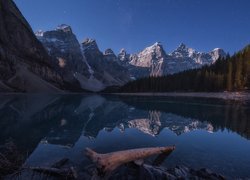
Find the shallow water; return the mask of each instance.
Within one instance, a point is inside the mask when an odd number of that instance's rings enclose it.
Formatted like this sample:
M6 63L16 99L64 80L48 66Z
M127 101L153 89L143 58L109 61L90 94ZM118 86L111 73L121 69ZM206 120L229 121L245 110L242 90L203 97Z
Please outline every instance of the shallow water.
M250 158L249 154L250 150L250 103L246 101L229 101L209 98L159 97L108 96L90 95L40 95L0 95L0 144L3 144L11 138L24 155L28 154L25 164L35 166L47 166L65 157L69 158L81 167L89 166L90 162L85 156L83 152L86 147L89 147L100 153L126 149L144 147L176 145L176 150L166 159L162 165L168 167L173 167L176 165L184 165L195 168L200 168L205 167L229 177L250 177ZM149 158L148 163L152 162L154 158Z

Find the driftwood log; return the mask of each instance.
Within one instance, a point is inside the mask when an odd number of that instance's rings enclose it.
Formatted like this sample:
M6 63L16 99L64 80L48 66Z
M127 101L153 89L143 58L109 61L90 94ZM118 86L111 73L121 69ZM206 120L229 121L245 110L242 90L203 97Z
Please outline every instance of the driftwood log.
M169 154L175 149L175 145L170 147L161 147L147 148L135 149L120 151L105 154L101 154L97 153L89 148L86 148L86 156L90 158L95 164L97 168L101 173L106 174L110 173L120 166L127 163L147 158L148 157L153 155L164 154L164 153Z

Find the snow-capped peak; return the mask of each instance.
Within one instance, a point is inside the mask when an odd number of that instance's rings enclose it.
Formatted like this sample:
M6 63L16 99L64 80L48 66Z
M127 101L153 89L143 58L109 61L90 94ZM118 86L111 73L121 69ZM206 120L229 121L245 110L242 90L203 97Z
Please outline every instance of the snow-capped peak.
M225 55L226 57L226 54L224 50L220 48L215 48L215 49L211 51L214 53L218 53L219 55L224 57Z
M221 57L222 58L226 57L226 54L223 49L219 48L216 48L210 52L211 57L212 55L213 62L214 62L220 58Z
M221 48L216 48L212 51L216 51L223 50Z
M72 33L72 30L70 26L65 24L60 24L62 25L57 26L56 30L60 30L65 32L69 32Z
M83 44L96 44L96 43L95 39L87 38L83 41Z
M119 53L118 55L118 59L122 62L126 64L127 63L129 63L130 59L130 54L127 54L127 51L123 48L122 48Z
M195 50L193 49L188 47L188 46L183 43L181 43L177 49L178 50L185 51L191 53L195 52Z
M161 46L162 45L161 42L156 42L156 44L155 42L153 46Z
M88 49L89 50L98 50L99 52L99 49L95 40L90 38L88 38L84 40L82 44L82 50L85 51Z
M155 53L157 50L163 50L163 48L160 42L157 42L152 45L146 48L140 53L139 52L139 56L141 54L142 55Z
M176 50L171 53L170 56L173 56L178 58L181 57L191 57L195 55L193 54L198 54L198 52L197 52L193 49L192 48L188 48L184 43L181 43Z
M123 48L122 48L119 53L119 54L123 54L126 55L127 53L127 51Z
M147 48L151 49L149 48L153 49L158 48L162 48L162 46L161 42L157 42L155 43L151 46Z
M35 32L35 35L38 37L43 37L44 33L45 32L41 30L37 30L39 31Z

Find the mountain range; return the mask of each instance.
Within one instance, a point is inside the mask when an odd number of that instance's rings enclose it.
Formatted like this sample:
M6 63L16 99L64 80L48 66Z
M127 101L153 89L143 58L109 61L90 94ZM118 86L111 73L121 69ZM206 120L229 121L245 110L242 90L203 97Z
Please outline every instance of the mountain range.
M79 43L70 26L63 24L53 30L47 31L39 31L34 34L30 26L12 0L8 1L0 0L0 73L0 92L54 92L85 91L83 90L98 92L110 86L121 86L132 80L149 76L160 76L177 73L185 70L199 68L203 66L212 64L221 57L227 56L222 49L217 48L207 53L198 52L182 43L177 49L170 53L166 53L161 43L157 42L138 53L130 54L123 48L117 56L110 48L101 53L95 40L87 38L83 42Z

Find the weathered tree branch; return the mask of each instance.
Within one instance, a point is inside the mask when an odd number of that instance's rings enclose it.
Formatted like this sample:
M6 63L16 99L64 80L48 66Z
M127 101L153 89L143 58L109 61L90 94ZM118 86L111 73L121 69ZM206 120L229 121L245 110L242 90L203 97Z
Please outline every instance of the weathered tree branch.
M163 147L147 148L135 149L120 151L104 154L99 154L92 150L88 148L86 148L86 156L88 157L95 163L98 170L105 174L113 171L120 166L127 163L138 160L147 158L148 157L154 155L165 153L169 154L175 149L175 145L171 147Z

